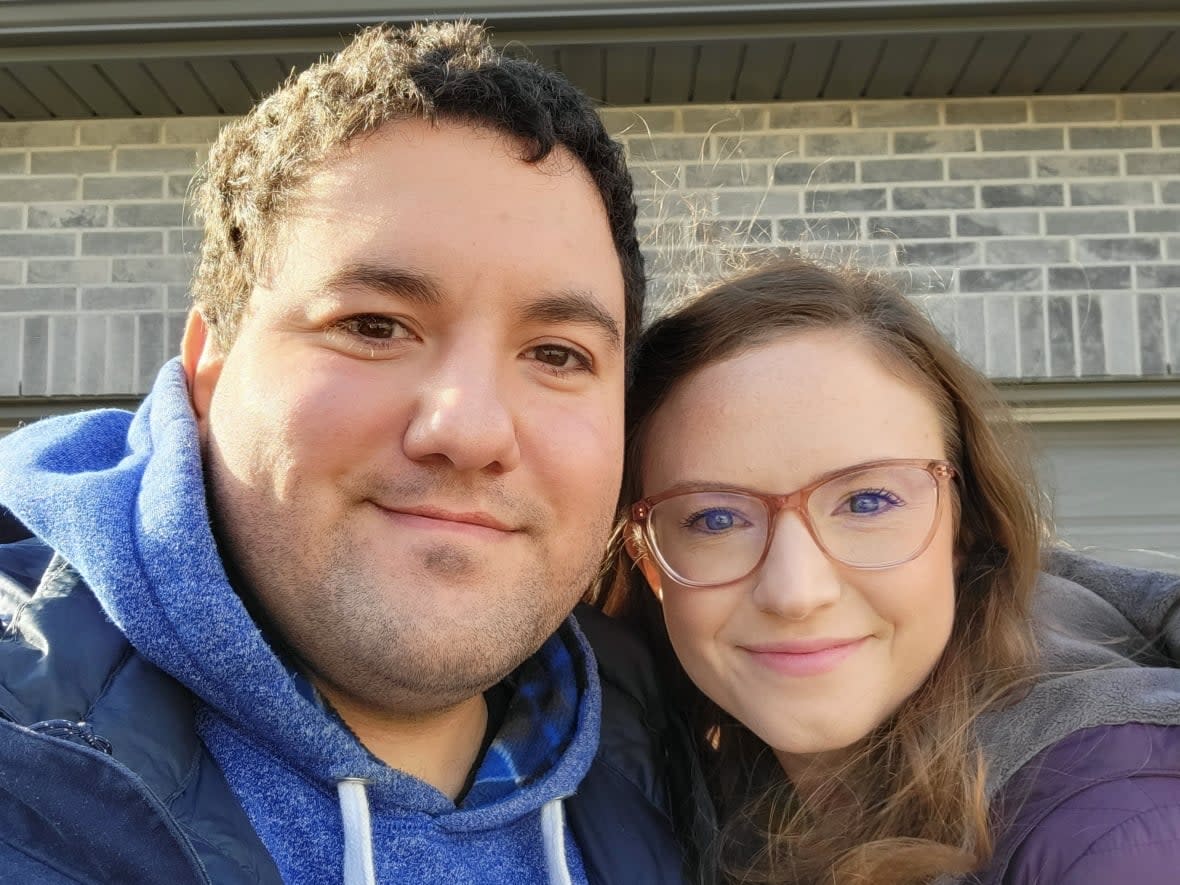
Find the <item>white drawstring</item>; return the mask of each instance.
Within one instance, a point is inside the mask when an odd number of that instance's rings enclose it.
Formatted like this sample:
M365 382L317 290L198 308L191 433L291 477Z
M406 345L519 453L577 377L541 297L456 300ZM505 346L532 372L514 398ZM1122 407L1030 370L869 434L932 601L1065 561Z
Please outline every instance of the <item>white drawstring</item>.
M564 815L562 799L556 798L544 804L541 810L541 821L544 847L547 865L549 885L572 885L572 881L569 873L566 856Z
M361 779L347 779L337 782L344 832L344 885L376 885L373 852L371 822L365 781Z

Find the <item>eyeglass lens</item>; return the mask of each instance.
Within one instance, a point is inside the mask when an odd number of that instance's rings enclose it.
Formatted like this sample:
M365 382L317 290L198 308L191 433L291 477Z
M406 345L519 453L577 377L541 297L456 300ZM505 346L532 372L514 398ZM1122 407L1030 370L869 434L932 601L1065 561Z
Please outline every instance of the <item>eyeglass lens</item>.
M814 489L807 500L807 514L815 535L831 557L853 567L881 567L906 561L918 551L929 535L937 513L938 483L928 470L917 466L885 465L837 476ZM651 538L660 557L675 576L700 584L719 584L741 579L756 567L762 557L777 514L771 514L766 501L744 493L700 491L669 498L653 506L649 518Z

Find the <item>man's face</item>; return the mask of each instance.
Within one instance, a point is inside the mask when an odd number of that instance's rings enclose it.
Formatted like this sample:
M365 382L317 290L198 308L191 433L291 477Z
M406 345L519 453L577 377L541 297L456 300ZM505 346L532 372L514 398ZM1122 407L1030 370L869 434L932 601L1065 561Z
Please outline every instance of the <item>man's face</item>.
M524 163L514 143L484 128L408 121L391 125L338 151L309 184L282 231L267 279L255 287L233 346L223 355L207 337L187 360L201 432L212 514L224 552L269 620L325 690L378 710L425 712L457 704L498 681L539 647L590 584L605 544L620 477L622 456L624 291L621 271L600 197L579 161L560 150L539 166Z

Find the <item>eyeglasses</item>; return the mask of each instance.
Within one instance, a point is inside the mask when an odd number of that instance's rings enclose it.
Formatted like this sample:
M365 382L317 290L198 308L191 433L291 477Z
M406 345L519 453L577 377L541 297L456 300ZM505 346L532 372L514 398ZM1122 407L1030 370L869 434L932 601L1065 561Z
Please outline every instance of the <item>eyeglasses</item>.
M813 484L787 494L775 495L730 488L677 490L646 498L632 505L631 520L644 544L662 570L678 583L691 587L715 587L740 581L761 568L772 543L778 517L783 510L795 510L820 549L833 560L857 569L886 569L915 559L927 548L936 531L948 482L956 471L947 461L895 459L863 464L827 476Z

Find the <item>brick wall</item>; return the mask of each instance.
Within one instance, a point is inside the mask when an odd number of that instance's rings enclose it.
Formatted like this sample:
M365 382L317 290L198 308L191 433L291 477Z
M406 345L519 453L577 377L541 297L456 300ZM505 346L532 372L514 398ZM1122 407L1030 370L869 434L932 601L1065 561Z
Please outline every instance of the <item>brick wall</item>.
M666 297L716 273L719 260L750 249L801 250L835 262L852 259L896 274L968 357L996 378L1180 375L1180 95L1103 97L624 108L603 111L609 126L626 140L640 190L644 230L656 291ZM0 123L0 395L91 394L143 391L163 359L177 351L196 236L186 224L184 199L190 176L221 121L214 119Z

